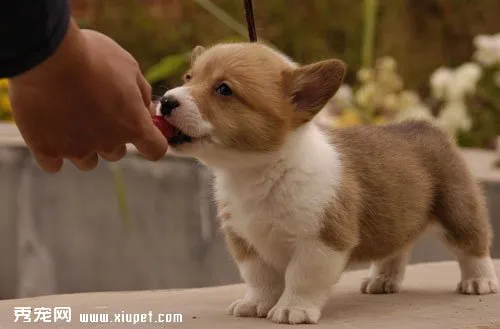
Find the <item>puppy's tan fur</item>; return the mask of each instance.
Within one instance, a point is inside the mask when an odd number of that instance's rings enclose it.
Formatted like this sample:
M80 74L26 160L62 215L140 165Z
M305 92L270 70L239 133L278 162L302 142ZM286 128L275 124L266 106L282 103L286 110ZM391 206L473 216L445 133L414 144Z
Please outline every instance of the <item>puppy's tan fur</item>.
M470 176L456 148L444 133L424 122L412 122L384 127L361 127L341 129L328 132L332 142L340 151L344 165L343 180L338 199L327 211L325 226L321 233L322 239L336 248L341 248L345 245L355 245L350 258L353 261L369 261L383 259L411 244L430 224L440 224L445 230L445 237L449 243L474 256L480 257L488 255L492 235L483 200L477 185ZM342 236L338 236L339 227L344 228Z
M415 241L426 228L433 226L440 228L442 237L456 255L463 276L456 290L466 294L482 294L498 292L498 283L489 254L492 234L484 201L477 184L469 173L452 140L445 134L428 123L412 122L383 126L368 126L339 129L321 128L312 120L337 91L343 80L345 65L339 60L327 60L303 66L298 65L279 52L265 45L241 43L215 46L207 50L198 46L192 53L192 63L184 85L167 92L166 96L175 97L180 105L166 119L192 138L192 142L173 146L173 153L195 157L213 169L221 223L228 246L249 289L245 296L231 305L228 312L238 316L266 316L276 322L295 323L317 323L331 287L350 263L372 262L371 275L360 284L362 293L393 293L399 290L408 256ZM230 95L222 95L218 89L224 83L232 90Z

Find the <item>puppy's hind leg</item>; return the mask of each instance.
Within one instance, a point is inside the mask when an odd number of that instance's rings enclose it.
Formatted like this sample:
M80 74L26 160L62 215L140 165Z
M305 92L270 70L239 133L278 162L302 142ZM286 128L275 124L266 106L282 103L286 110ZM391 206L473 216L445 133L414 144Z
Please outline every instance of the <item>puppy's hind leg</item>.
M487 209L479 188L463 170L461 177L453 177L445 182L444 187L435 202L435 214L444 229L444 239L459 262L461 273L461 279L457 286L457 292L464 294L484 294L497 293L499 289L498 281L490 255L490 246L493 235L488 216Z
M408 247L391 257L377 262L373 262L370 268L370 276L362 281L360 291L365 294L390 294L399 292L405 273L405 271L411 248Z
M479 295L495 293L499 291L498 279L497 279L493 263L489 255L477 256L467 254L460 250L455 250L456 257L460 265L461 273L461 280L458 284L456 290L458 293L467 294L475 294Z

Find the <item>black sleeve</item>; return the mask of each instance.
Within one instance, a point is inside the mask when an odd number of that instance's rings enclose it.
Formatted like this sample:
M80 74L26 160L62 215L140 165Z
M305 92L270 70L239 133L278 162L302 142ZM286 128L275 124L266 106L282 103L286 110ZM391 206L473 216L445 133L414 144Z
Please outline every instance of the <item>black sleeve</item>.
M63 39L67 30L70 17L69 0L0 0L0 78L11 77L18 75L36 66L53 54Z

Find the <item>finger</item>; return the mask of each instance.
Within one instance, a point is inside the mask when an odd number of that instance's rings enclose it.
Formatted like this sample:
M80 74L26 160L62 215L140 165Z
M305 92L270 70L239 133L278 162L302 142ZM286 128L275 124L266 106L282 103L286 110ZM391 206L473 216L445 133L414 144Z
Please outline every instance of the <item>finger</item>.
M125 157L127 150L125 145L123 145L110 152L99 152L99 155L104 159L109 162L114 162L118 161L124 157Z
M137 77L137 81L141 94L144 104L148 109L149 110L151 109L152 95L152 88L148 81L147 81L141 73L139 73Z
M74 158L70 159L76 167L82 171L88 171L93 169L97 166L98 162L98 157L97 153L95 153L88 156L81 158Z
M138 140L133 143L133 144L137 149L147 160L156 161L160 159L164 156L167 151L168 146L167 141L163 135L157 127L153 123L152 119L148 117L143 125L142 137Z
M63 159L50 157L38 152L34 152L32 153L39 167L44 171L48 173L55 173L59 172L62 167L63 163Z
M151 116L160 115L160 111L159 113L158 108L159 102L152 101L149 107L149 111L151 115Z

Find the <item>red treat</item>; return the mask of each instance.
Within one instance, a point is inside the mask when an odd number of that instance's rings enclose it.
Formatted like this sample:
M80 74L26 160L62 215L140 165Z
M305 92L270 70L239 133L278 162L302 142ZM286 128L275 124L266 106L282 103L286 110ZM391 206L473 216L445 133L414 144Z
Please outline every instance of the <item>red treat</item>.
M167 139L174 136L174 126L173 126L166 120L162 116L158 115L154 115L156 116L153 116L153 121L155 125L162 133Z

